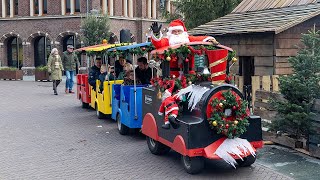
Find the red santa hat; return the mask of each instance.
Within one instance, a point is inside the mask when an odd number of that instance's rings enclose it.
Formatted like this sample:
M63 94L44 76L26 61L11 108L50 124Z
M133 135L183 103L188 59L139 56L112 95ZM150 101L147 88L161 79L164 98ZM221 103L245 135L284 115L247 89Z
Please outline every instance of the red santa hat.
M174 80L170 80L168 83L169 88L166 89L165 92L167 94L170 96L171 96L174 89L175 81Z
M185 32L187 31L187 30L184 23L181 20L177 19L178 20L174 20L169 24L168 31L170 33L172 33L173 30L181 30Z

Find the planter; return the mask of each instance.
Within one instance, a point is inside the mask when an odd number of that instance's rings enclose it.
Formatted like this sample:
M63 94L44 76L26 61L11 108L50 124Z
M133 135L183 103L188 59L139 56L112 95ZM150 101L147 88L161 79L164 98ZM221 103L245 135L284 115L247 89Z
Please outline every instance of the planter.
M303 138L299 139L293 138L283 134L281 135L279 135L274 132L263 132L263 139L267 141L271 141L277 144L278 144L295 149L295 148L302 149L307 149L306 143L306 139Z
M21 70L0 70L0 79L7 80L22 80L23 78L23 71Z
M49 81L50 80L49 75L50 74L46 71L41 71L36 69L35 72L35 81Z

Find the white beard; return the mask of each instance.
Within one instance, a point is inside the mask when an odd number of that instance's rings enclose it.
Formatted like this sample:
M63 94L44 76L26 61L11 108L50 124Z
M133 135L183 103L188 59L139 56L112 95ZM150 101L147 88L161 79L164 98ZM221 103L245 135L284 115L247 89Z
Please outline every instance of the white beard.
M187 32L184 32L178 35L175 35L168 32L167 34L169 41L169 45L173 45L178 44L191 42L190 41L188 37L189 36Z
M165 91L162 95L162 101L163 101L167 98L171 96L171 95L166 92Z

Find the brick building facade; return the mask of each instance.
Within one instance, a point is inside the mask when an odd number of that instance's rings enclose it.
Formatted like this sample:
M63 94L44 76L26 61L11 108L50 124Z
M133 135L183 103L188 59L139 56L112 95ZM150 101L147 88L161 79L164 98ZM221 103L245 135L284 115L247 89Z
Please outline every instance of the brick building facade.
M82 43L80 38L81 34L80 29L81 18L85 17L87 11L93 9L98 10L104 13L108 13L110 18L110 31L120 37L120 29L128 29L135 37L136 42L146 42L146 31L153 21L161 21L160 3L166 9L170 12L171 6L170 1L158 0L0 0L0 66L20 67L26 74L33 74L35 67L45 64L47 55L54 46L61 52L66 49L66 44L72 44L77 47L81 47Z

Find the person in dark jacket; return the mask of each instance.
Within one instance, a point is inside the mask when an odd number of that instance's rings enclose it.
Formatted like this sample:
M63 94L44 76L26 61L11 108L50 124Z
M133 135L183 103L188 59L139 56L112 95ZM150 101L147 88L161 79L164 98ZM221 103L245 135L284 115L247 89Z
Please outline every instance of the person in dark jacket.
M79 60L78 60L77 56L73 51L74 47L72 45L68 45L67 47L67 51L63 52L62 63L63 63L63 67L65 71L66 79L66 87L65 92L68 93L74 93L72 90L73 88L75 71L77 67L80 68Z
M91 85L94 90L96 90L96 80L100 79L99 78L100 73L101 74L100 70L102 62L100 57L97 57L95 61L95 65L90 68L88 79L89 84Z
M135 69L136 73L136 77L140 80L142 84L150 84L150 81L152 77L152 71L150 67L148 65L147 59L144 57L140 57L140 59L139 57L137 61L138 67Z
M125 58L124 56L120 55L119 60L115 61L115 74L118 79L119 79L119 75L121 80L122 77L123 79L124 73L124 68L126 65L126 64L130 63L128 64L132 64L130 60L126 59Z
M121 73L121 72L125 71L123 69L127 61L126 60L122 55L121 57L120 55L119 60L115 61L115 72L117 79Z

